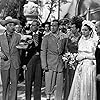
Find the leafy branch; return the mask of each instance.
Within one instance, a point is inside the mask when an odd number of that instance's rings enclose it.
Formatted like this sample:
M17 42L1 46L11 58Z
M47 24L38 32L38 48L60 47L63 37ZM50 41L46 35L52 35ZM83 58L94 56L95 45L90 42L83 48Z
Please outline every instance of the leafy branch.
M47 4L48 6L49 13L45 22L47 22L52 12L55 12L54 8L55 8L60 5L58 5L58 1L59 0L51 0L51 2L49 1L44 4ZM67 3L71 1L66 0L60 0L59 2L62 3L66 4ZM61 12L61 9L60 10Z
M57 0L51 0L51 2L47 2L44 4L48 4L48 7L49 13L45 22L47 22L51 14L51 13L55 11L54 8L58 7L57 6Z

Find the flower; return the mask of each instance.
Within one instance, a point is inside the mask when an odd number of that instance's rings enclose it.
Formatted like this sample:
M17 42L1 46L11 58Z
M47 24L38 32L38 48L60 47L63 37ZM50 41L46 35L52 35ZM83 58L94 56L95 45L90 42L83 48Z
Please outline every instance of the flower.
M62 58L64 62L65 61L69 67L69 69L71 69L75 70L76 66L78 63L78 61L76 59L77 53L73 53L67 52L69 53L65 53Z
M82 26L84 26L86 24L92 28L92 30L95 30L95 25L90 21L85 20L82 22Z

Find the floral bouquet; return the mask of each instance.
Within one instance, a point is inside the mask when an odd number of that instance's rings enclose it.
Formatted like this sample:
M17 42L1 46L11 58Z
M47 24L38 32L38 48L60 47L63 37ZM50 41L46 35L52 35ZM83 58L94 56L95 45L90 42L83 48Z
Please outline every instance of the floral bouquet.
M64 62L65 61L66 62L69 68L70 69L71 69L75 70L78 63L77 59L76 61L77 53L73 53L67 52L69 53L65 53L62 58Z

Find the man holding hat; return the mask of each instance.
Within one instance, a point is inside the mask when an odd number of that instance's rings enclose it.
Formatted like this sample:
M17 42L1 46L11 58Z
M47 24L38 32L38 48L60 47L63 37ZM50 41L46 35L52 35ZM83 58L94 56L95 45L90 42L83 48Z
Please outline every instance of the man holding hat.
M20 60L18 49L15 47L19 44L21 37L19 34L15 33L14 26L15 24L19 24L19 20L15 19L13 19L13 18L9 16L10 17L6 17L6 19L1 21L0 22L4 27L5 25L6 31L0 35L0 44L1 52L0 50L1 64L1 77L2 81L3 93L3 100L17 100L17 82L19 70Z
M40 32L39 31L39 26L40 24L38 20L36 19L35 18L32 22L30 27L31 33L30 33L32 37L32 41L29 42L29 45L27 49L27 61L25 61L29 63L27 63L27 67L26 70L27 68L25 75L25 79L26 95L26 100L31 100L32 90L32 84L34 81L34 100L41 100L41 92L42 78L42 74L41 63L40 56L41 46L42 38L43 34Z

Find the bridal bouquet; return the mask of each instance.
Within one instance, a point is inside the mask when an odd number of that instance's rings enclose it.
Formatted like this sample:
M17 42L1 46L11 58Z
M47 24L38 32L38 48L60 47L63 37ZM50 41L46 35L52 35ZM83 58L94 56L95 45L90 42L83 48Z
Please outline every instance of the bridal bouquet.
M65 53L62 58L64 62L65 61L66 62L69 68L75 70L76 66L77 66L78 62L76 59L77 55L77 53L73 53L67 52L69 53Z

